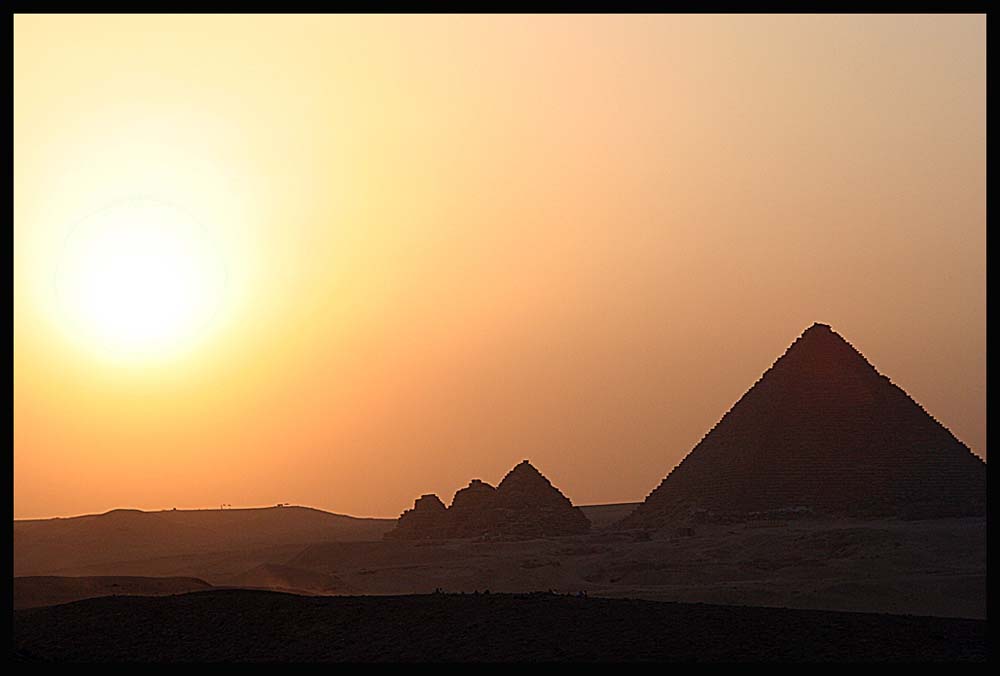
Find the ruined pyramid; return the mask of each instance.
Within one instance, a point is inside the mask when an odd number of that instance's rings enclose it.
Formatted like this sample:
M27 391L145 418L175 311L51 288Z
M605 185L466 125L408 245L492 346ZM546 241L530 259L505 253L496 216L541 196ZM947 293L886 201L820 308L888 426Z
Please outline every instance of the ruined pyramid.
M407 510L400 516L396 528L385 535L387 539L485 538L498 539L524 539L537 537L579 534L589 530L590 522L580 509L576 507L533 466L526 460L513 467L496 488L475 478L468 486L456 492L450 507L446 508L437 496L432 494L421 496L411 510Z
M802 514L918 518L985 514L986 497L986 464L827 325L818 323L808 328L742 397L629 517L620 522L621 527L657 527L690 520L721 520Z
M384 534L384 539L410 539L443 538L448 536L449 521L446 507L435 494L424 494L416 500L412 509L406 510L401 514L394 529Z

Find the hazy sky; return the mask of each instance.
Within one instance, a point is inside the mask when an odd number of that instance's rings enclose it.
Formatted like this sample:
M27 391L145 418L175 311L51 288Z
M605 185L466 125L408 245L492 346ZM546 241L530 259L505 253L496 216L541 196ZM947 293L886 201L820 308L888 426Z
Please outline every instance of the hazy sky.
M436 492L446 501L473 476L492 482L527 457L577 504L641 500L804 329L817 320L831 325L979 455L986 457L986 20L983 16L19 16L14 21L14 517L79 514L121 507L155 508L296 503L357 515L395 516L422 493ZM92 333L59 294L81 288L69 271L83 250L70 243L88 217L136 196L170 205L201 225L213 281L200 287L216 309L180 347L125 360L103 330L136 322L134 313L104 302Z

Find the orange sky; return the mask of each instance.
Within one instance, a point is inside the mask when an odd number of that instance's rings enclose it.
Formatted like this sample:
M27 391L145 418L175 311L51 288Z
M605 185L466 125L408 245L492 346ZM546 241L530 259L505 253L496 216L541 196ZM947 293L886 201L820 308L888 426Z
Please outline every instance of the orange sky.
M976 452L985 458L986 16L19 16L14 29L14 511L17 518L143 508L298 503L355 515L395 516L421 493L436 492L446 500L473 476L495 483L514 463L528 457L577 504L641 500L805 328L815 321L828 323ZM217 253L211 293L219 309L182 347L127 360L76 320L54 290L67 283L73 231L87 216L139 195L175 206L202 224Z

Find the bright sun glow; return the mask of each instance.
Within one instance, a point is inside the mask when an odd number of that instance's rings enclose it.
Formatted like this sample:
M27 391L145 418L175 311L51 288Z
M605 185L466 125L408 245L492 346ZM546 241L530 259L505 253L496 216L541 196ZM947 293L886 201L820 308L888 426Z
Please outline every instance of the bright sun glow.
M96 213L75 227L67 240L57 282L61 302L71 332L105 354L118 360L168 356L188 348L208 330L222 302L226 279L220 253L204 228L190 216L175 208L152 200L138 199L117 204Z

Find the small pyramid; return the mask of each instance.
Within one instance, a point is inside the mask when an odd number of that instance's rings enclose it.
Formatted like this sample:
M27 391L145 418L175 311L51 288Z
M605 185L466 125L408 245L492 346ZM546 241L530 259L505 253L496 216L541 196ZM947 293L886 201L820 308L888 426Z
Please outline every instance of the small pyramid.
M496 490L493 486L479 479L473 479L467 487L458 490L454 495L450 509L460 511L468 511L473 512L490 502L495 494Z
M448 531L450 537L464 537L468 533L475 532L479 527L477 523L481 522L483 511L489 509L495 499L496 489L491 485L478 479L473 479L468 486L457 491L448 510L449 516L449 527Z
M495 489L489 484L476 479L455 494L451 507L446 508L435 495L422 496L415 504L413 509L405 511L399 518L396 528L385 535L387 539L464 538L481 537L503 539L523 539L536 537L580 534L590 529L590 522L580 509L576 507L535 468L526 460L513 468Z
M496 504L511 507L546 506L556 508L568 506L572 506L571 501L559 490L527 460L523 460L512 469L503 479L497 487Z
M554 535L567 535L585 533L590 529L590 521L580 510L528 461L524 460L513 468L498 485L495 496L488 530L502 537L536 537Z
M817 323L807 329L621 525L625 527L656 527L692 518L744 518L749 515L803 513L914 518L985 513L986 464L872 365L828 325Z
M447 536L448 520L447 508L436 494L424 494L416 500L412 509L404 511L398 519L396 527L384 535L385 539L441 538Z

